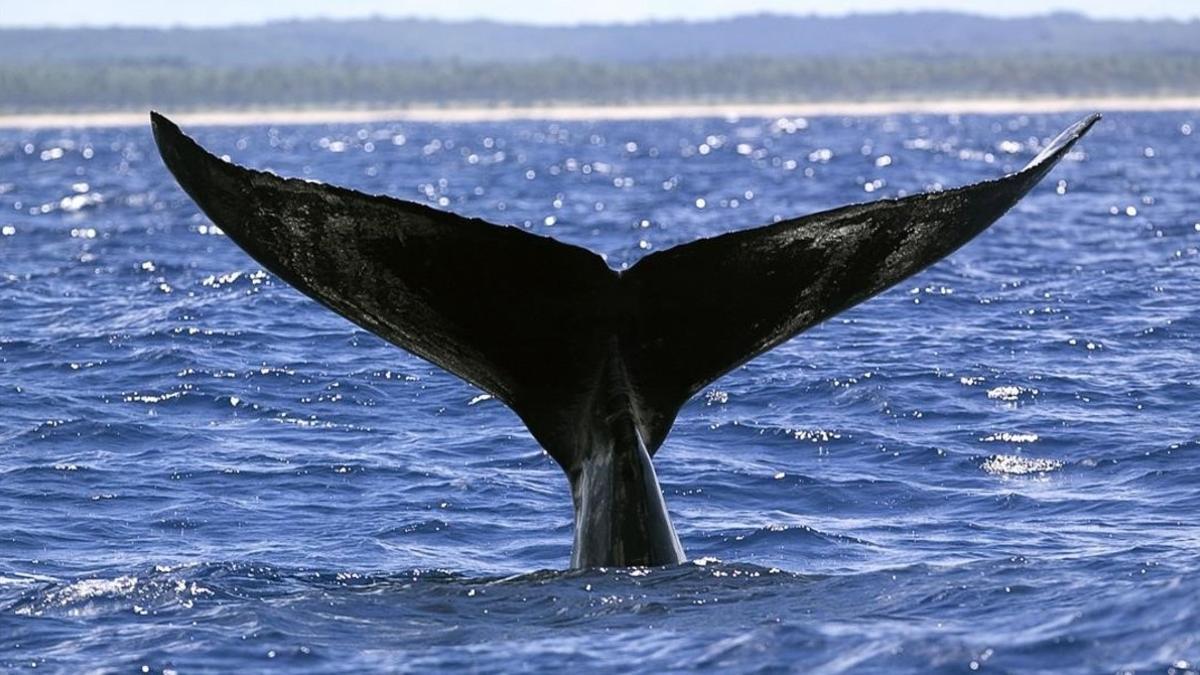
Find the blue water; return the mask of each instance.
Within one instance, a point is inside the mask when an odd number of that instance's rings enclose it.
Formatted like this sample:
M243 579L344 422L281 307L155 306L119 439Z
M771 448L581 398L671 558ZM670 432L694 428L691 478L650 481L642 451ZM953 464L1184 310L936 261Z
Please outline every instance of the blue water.
M160 164L147 129L0 130L0 670L164 672L423 670L531 671L724 669L748 672L1188 672L1200 659L1200 354L1200 113L1110 114L1042 185L988 232L944 262L727 375L685 406L655 464L690 563L672 569L567 571L572 519L565 478L508 409L465 383L373 337L273 279L201 216ZM204 145L241 163L386 193L548 234L602 253L615 268L684 241L843 204L993 178L1021 166L1076 115L567 122L188 128Z

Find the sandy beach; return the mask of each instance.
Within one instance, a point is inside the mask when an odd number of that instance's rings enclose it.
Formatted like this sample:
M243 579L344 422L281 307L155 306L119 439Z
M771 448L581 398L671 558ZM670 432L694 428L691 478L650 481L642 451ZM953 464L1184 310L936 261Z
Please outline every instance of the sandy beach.
M565 120L597 120L738 117L825 116L831 115L870 116L912 113L949 114L989 113L1000 114L1030 114L1081 111L1092 112L1200 110L1200 97L1161 97L1149 98L1113 97L1108 98L1002 99L981 99L906 101L771 103L592 105L553 105L529 107L421 107L380 109L344 108L181 111L162 110L177 121L193 126L230 126L260 124L306 124L396 121L445 122L481 122L527 119ZM124 111L120 112L37 113L0 115L0 128L50 128L139 126L147 123L147 111Z

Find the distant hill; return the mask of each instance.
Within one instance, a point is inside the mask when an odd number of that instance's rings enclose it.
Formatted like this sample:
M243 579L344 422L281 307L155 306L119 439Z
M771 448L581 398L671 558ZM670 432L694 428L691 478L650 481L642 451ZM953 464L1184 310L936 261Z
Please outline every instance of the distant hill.
M1200 21L1099 21L1072 14L1010 19L927 12L819 17L760 15L714 21L551 27L479 22L445 22L414 20L302 21L207 29L147 29L117 28L0 30L0 112L136 109L149 107L190 108L557 104L563 103L618 104L665 102L793 102L941 98L1200 95Z
M333 62L384 63L457 60L464 62L511 62L567 59L583 62L631 63L745 57L781 59L807 57L866 58L886 56L986 56L1025 54L1113 55L1136 54L1200 54L1200 22L1095 20L1074 13L1007 19L946 12L863 14L838 17L759 15L701 22L669 21L622 25L536 26L479 21L449 22L409 19L315 20L203 29L82 28L78 29L0 29L0 63L167 63L209 66L259 66Z

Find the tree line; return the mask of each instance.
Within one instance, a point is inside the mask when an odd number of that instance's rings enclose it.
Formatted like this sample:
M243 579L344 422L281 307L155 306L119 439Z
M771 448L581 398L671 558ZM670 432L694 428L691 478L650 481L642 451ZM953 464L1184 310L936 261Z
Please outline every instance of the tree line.
M206 67L167 62L0 64L0 110L9 112L128 109L167 106L177 109L340 106L386 107L459 105L618 104L673 102L786 102L942 98L1093 96L1114 95L1154 96L1200 94L1200 55L1063 56L1030 54L999 57L822 59L735 58L639 64L593 63L565 60L510 63L437 62L373 64L347 62L253 67Z

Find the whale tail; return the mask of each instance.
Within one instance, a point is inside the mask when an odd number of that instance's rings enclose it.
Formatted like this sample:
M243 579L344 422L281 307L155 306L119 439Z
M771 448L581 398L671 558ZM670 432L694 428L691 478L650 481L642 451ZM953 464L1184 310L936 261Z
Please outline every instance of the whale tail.
M1002 178L947 191L850 206L697 241L646 256L625 272L616 272L590 251L511 227L499 226L405 201L243 168L211 155L160 114L151 113L153 130L162 158L179 183L215 224L272 273L360 326L490 392L517 413L537 440L571 477L578 510L585 491L577 486L596 439L581 431L619 415L630 427L603 436L625 438L651 455L662 445L681 406L707 383L813 325L884 290L948 255L988 227L1031 189L1099 118L1094 114L1066 130L1024 169Z

